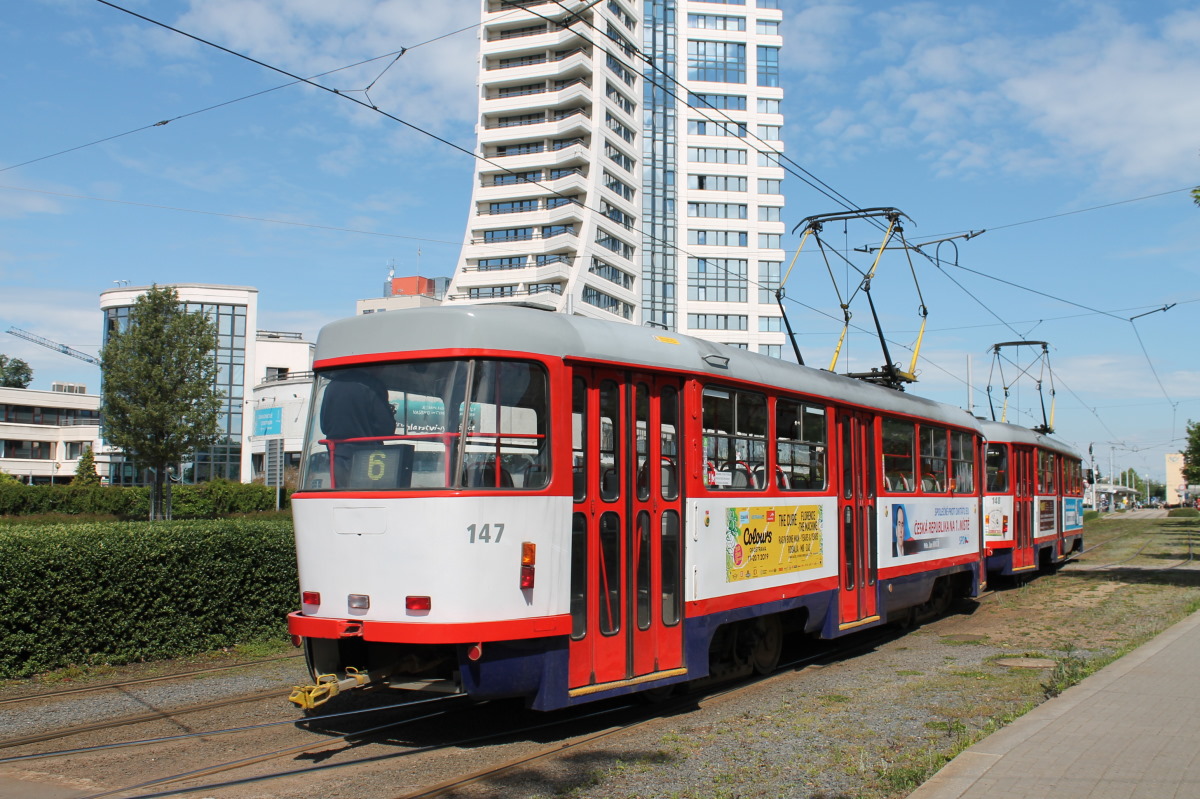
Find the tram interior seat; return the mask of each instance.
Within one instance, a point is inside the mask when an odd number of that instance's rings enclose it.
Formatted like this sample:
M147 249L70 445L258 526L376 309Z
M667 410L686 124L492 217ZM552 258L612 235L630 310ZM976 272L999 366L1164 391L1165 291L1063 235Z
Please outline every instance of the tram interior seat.
M607 468L602 472L601 479L601 497L605 499L614 499L620 495L618 475L616 469L612 468Z
M662 497L668 499L675 499L678 495L678 483L677 472L674 460L666 456L662 456L660 464L660 480L659 491ZM642 496L649 492L649 462L643 462L638 471L637 479L638 495Z
M729 464L723 468L723 471L728 471L732 474L731 488L737 489L758 488L758 483L746 464L739 462Z
M464 487L512 487L514 483L511 475L508 470L503 468L499 468L499 483L497 483L497 466L495 461L471 463L466 468L464 475Z
M679 494L677 470L675 462L669 458L664 458L661 465L661 494L664 498L671 499L677 498Z
M913 485L911 476L900 472L891 472L885 475L889 489L894 492L909 492L913 490Z
M922 491L927 492L941 492L942 488L940 482L933 477L929 476L922 476L922 484L921 482Z

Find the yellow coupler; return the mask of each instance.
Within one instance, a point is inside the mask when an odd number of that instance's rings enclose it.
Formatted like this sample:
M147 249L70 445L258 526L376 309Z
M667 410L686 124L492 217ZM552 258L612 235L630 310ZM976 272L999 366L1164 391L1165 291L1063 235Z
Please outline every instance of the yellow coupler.
M290 701L305 710L311 710L321 705L344 690L365 686L383 678L384 674L372 675L353 667L345 667L345 679L339 679L336 674L324 674L317 677L315 684L306 686L295 686L289 697Z

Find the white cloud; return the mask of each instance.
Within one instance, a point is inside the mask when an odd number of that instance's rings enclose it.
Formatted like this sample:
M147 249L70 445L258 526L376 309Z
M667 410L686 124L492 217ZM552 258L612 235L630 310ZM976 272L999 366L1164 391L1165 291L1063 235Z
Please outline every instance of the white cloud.
M1142 6L1125 16L1112 5L1050 6L1027 14L1011 15L1015 2L989 6L912 3L866 14L815 3L793 15L786 31L785 53L798 50L784 62L795 71L791 96L804 110L790 119L818 120L793 134L805 143L799 149L856 158L862 151L845 143L871 139L888 148L913 148L943 174L997 170L1027 174L1070 173L1115 186L1177 182L1198 172L1196 128L1200 113L1200 45L1200 12L1189 10L1155 16L1156 6ZM817 142L803 141L815 133Z

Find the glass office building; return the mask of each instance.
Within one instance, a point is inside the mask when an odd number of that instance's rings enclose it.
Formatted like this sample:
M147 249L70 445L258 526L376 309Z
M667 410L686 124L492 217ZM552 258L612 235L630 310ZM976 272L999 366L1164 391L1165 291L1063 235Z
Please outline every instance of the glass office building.
M185 483L196 483L218 478L241 481L250 456L244 445L244 409L252 388L254 341L253 333L257 320L257 290L249 287L219 286L203 284L173 284L185 311L205 313L215 323L218 335L216 354L217 376L213 389L222 395L223 406L219 421L219 439L213 446L187 455L180 465L179 480ZM126 327L134 300L150 287L112 289L101 294L101 309L104 315L103 339L106 343L109 331ZM142 484L150 481L129 458L114 457L110 472L110 481L114 484Z
M772 292L782 272L784 222L783 195L780 0L602 0L561 4L536 0L482 0L478 155L467 234L446 302L509 303L657 326L781 357L784 332Z

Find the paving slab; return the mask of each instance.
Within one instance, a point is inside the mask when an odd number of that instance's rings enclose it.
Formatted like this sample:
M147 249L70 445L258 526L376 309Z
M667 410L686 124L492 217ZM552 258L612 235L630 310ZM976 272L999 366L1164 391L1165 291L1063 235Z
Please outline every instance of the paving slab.
M1196 799L1200 794L1200 619L1198 612L960 754L910 795L908 799L994 799L999 795L1036 799L1141 799Z

